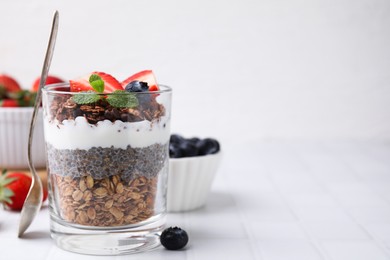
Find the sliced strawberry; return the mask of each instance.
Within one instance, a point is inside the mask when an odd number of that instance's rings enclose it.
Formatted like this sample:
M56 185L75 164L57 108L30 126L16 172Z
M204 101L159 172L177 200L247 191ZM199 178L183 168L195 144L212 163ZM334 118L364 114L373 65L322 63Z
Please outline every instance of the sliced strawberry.
M16 80L9 76L4 74L0 74L0 88L6 89L4 90L7 92L13 92L21 90L21 88L19 84Z
M93 90L93 89L89 82L89 76L85 76L87 77L77 79L75 80L70 80L70 91L73 92L77 92Z
M0 107L19 107L18 101L14 99L4 99L0 100Z
M46 80L45 85L59 83L65 82L63 80L55 76L49 75ZM38 77L34 82L32 86L32 91L36 92L38 90L40 82L40 77Z
M104 93L111 93L116 90L123 90L122 85L112 76L106 73L102 72L92 72L92 73L86 76L79 79L74 80L70 80L70 88L71 92L76 92L94 90L92 86L90 85L89 81L90 75L95 74L101 77L101 78L104 82Z
M155 91L159 90L156 79L152 70L144 70L133 75L128 78L121 83L123 88L124 88L131 82L136 80L148 83L149 89L149 91Z
M122 86L117 79L110 75L106 73L102 72L94 72L91 74L96 74L101 77L105 84L104 89L104 93L111 93L116 90L123 90L123 88Z

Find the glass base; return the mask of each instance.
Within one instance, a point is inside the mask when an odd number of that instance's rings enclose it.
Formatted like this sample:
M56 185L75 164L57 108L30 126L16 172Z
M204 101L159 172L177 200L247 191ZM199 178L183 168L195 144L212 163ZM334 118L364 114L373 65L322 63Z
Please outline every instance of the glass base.
M65 250L77 253L92 255L120 255L136 253L153 250L157 248L161 245L160 240L160 235L165 227L165 215L159 215L137 225L132 225L123 227L105 228L99 228L75 225L71 225L66 222L60 221L56 218L52 216L51 223L51 236L57 246Z

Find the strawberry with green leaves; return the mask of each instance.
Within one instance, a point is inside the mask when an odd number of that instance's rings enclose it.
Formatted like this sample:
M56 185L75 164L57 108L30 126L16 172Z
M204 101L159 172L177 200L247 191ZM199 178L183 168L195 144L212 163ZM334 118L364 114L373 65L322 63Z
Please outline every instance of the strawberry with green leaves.
M12 92L16 92L21 90L21 88L19 84L15 79L8 75L4 74L0 74L0 99L6 97L6 94Z
M13 99L5 98L7 99L0 99L0 107L8 108L13 107L19 107L19 104L17 100Z
M0 176L0 203L3 203L8 209L16 211L20 211L22 208L25 200L29 191L32 180L30 176L22 172L14 172L6 173L6 170L3 170ZM43 200L44 201L47 199L48 193L46 189L44 189L43 192L44 193Z
M35 102L36 92L27 90L21 88L19 84L15 79L10 76L4 74L0 74L0 108L25 107L29 107L33 106Z
M25 200L29 191L30 186L32 181L31 177L23 173L19 172L8 173L7 175L5 169L0 177L0 202L4 203L7 208L18 211L22 209Z
M32 91L26 90L18 90L20 91L10 92L6 94L7 98L3 99L4 105L1 105L2 102L0 100L0 107L30 107L34 106L36 95L37 93Z
M56 76L50 75L48 75L46 81L44 85L54 84L56 83L60 83L65 82L62 79ZM31 90L34 92L37 92L39 88L40 80L42 78L38 77L33 83Z
M0 74L0 88L2 88L6 90L8 92L13 92L21 90L21 88L19 84L15 79L8 75L4 74Z

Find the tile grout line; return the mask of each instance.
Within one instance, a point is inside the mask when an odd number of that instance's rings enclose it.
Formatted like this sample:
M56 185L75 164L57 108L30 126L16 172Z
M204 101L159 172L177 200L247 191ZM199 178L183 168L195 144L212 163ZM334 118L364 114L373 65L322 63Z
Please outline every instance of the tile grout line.
M304 232L308 239L308 242L313 245L313 246L319 254L322 259L326 260L330 260L332 259L325 250L323 250L321 246L313 236L310 231L309 231L305 225L297 215L294 210L290 205L285 198L283 194L280 190L278 186L273 179L269 174L265 174L269 180L273 185L274 186L277 193L281 198L283 202L290 212L294 217L297 221L297 222ZM293 154L291 150L290 149L290 153L293 157ZM268 172L272 172L272 168L271 170L270 168Z
M341 205L344 212L353 220L355 224L361 228L375 243L386 255L390 257L390 251L384 243L373 234L365 227L363 223L362 223L352 215L351 214L348 209L345 209L341 204L339 200L339 199L329 192L330 196L340 205ZM343 164L345 164L353 173L356 177L360 184L362 181L359 175L355 172L348 162L346 162L343 160L341 160ZM364 152L360 147L362 145L359 145L359 147L360 152ZM367 186L368 189L372 191L371 187ZM383 197L381 196L377 196L381 198ZM374 194L379 195L375 193L374 191Z
M314 174L314 179L318 185L332 197L338 205L341 210L348 216L352 219L351 220L366 233L385 254L390 257L390 251L389 251L384 243L376 238L376 236L372 234L365 228L363 224L358 221L353 215L351 215L349 211L341 204L339 199L329 191L327 187L322 182L318 180L318 179ZM348 168L349 168L354 175L358 181L360 181L356 173L353 169L348 163L343 160L340 161ZM334 157L330 151L327 148L323 147L329 152L327 153L333 157Z
M350 216L355 222L358 226L362 228L372 239L379 247L380 249L386 253L386 255L390 257L390 250L381 239L378 239L375 234L373 234L366 228L364 224L357 219L352 215L350 213L347 209L346 214ZM366 184L367 189L374 192L374 194L383 199L388 203L389 203L387 199L383 197L383 195L376 193L372 188L367 185ZM359 181L359 182L363 182L358 173L354 173ZM359 151L363 154L367 152L361 148L361 145L359 145ZM348 163L343 161L349 168L353 171L352 167ZM372 154L368 153L371 158L373 157ZM336 197L336 201L339 202L337 199ZM332 197L334 197L333 194ZM390 203L389 206L390 208Z
M385 196L380 193L376 193L373 188L368 185L367 184L367 188L372 191L379 197L385 200L389 206L390 208L390 198L385 197ZM382 160L378 160L372 153L373 152L369 152L370 150L364 150L364 151L359 147L360 152L363 152L368 154L369 156L370 158L374 159L379 162ZM358 174L356 174L358 180L363 182L364 181L362 177ZM368 153L366 152L368 151ZM347 163L346 164L347 166Z
M264 254L259 253L257 249L256 242L257 242L254 235L250 230L250 227L245 223L249 223L241 209L238 205L234 196L234 194L230 194L232 195L232 200L233 200L237 210L237 213L240 219L240 223L245 233L248 238L252 254L253 254L255 260L263 260L265 259L263 255ZM232 190L231 187L231 181L229 175L227 175L226 182L227 182L228 190Z

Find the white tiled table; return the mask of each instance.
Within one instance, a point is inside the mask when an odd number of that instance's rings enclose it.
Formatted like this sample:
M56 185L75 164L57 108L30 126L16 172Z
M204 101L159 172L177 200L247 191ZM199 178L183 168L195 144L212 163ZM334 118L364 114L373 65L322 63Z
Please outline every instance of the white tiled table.
M95 259L201 259L226 260L230 259L261 260L315 260L319 259L340 260L375 260L390 259L390 144L374 143L327 143L323 142L311 143L268 143L224 146L224 157L206 207L193 212L169 214L168 225L176 225L186 229L190 237L190 243L184 251L168 251L161 248L155 251L134 255L107 257L86 256L67 252L57 248L50 240L47 207L43 209L24 239L15 238L20 215L0 210L0 241L1 259L54 259L58 260Z

